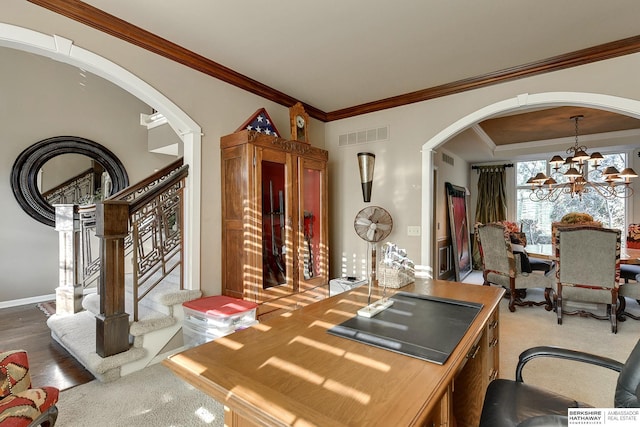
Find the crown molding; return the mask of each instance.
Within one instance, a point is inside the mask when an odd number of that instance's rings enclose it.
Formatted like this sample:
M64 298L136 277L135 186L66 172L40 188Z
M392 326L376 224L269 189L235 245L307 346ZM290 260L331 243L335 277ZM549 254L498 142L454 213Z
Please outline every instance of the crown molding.
M81 1L77 0L26 0L32 3L132 44L220 80L277 103L289 107L300 101L292 97L235 71L174 43ZM305 103L305 111L313 117L324 121L327 114Z
M554 57L477 76L409 93L347 108L327 113L327 121L331 121L423 101L510 81L532 76L570 68L612 58L640 52L640 35L560 55Z
M388 98L333 111L328 113L307 104L303 104L306 112L312 117L324 122L328 122L397 107L528 77L640 52L640 35L603 44L542 60L500 70ZM79 0L26 0L32 3L152 52L284 106L289 107L300 101L292 97L145 30Z

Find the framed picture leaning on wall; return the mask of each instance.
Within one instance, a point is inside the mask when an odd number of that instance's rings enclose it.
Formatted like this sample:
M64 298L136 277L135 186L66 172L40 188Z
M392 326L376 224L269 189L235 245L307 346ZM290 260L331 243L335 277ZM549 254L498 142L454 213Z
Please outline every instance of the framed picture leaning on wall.
M452 244L454 265L456 276L456 281L462 281L472 270L471 246L466 195L467 191L464 187L456 186L448 182L446 182L446 189L449 214L449 224Z

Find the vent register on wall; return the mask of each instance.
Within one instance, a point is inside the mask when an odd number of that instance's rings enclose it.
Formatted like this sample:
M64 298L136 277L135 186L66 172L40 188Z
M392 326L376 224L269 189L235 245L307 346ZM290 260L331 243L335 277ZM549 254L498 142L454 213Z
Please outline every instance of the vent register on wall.
M363 130L355 131L339 135L338 147L345 147L360 144L376 142L387 141L389 140L389 126L385 126L381 127L373 128Z

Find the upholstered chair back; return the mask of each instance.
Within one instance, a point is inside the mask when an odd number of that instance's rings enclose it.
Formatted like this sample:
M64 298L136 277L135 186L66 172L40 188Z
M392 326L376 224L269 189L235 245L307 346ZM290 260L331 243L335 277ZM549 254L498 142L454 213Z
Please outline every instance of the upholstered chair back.
M11 350L0 353L0 427L22 427L41 426L54 427L58 414L57 403L60 391L55 387L45 386L38 388L32 388L27 353L23 350Z
M3 398L12 393L18 393L31 388L31 379L29 369L27 354L24 350L13 350L0 353L0 398Z
M484 285L491 284L501 286L509 290L509 310L513 312L516 305L522 306L545 305L546 310L551 310L552 305L551 294L555 285L555 280L542 274L522 273L520 253L514 254L508 230L503 225L493 223L477 226L477 230L483 269ZM543 301L522 300L527 295L517 289L543 288L545 292Z
M627 248L640 249L640 224L634 223L629 224L626 239L626 244Z
M566 286L598 287L599 288L610 289L618 286L620 263L620 242L621 234L620 230L596 227L582 226L578 227L563 227L556 230L556 255L558 262L556 273L559 282Z
M574 228L561 228L556 231L555 239L556 245L556 297L555 308L559 324L562 324L563 314L569 314L594 317L600 319L609 319L611 323L611 331L617 334L618 302L618 294L620 275L620 243L621 234L620 230L594 227L578 227ZM598 314L598 308L586 310L575 307L570 308L564 304L569 301L606 305L606 314Z
M492 273L499 274L509 277L515 277L516 271L516 265L508 232L505 227L499 224L492 223L478 226L478 236L480 245L481 257L484 271Z

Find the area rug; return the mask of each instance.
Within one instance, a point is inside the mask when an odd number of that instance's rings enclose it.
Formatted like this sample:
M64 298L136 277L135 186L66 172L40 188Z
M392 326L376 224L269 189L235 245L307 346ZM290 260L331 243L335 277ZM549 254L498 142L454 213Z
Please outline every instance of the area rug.
M56 302L54 301L50 301L48 302L38 303L36 307L40 310L48 317L56 313Z
M167 368L160 364L156 364L112 382L104 383L96 380L64 391L60 394L58 425L68 427L83 427L91 425L109 427L142 427L146 426L163 427L197 426L220 427L224 425L224 414L223 405L180 379Z

